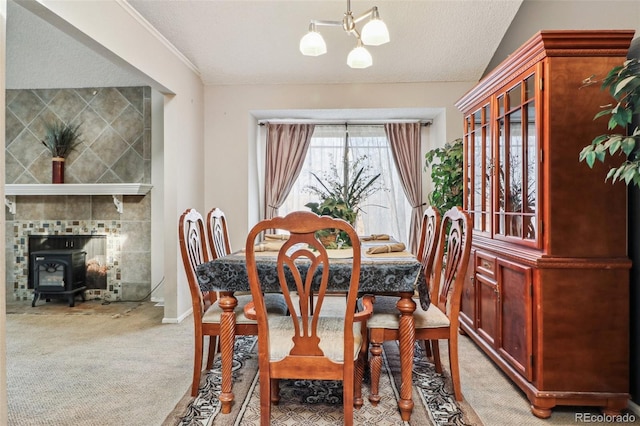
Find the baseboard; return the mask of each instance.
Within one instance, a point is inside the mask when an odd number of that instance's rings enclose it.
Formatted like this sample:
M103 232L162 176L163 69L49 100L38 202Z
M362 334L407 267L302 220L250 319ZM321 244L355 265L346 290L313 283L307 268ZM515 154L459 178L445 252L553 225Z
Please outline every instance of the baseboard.
M637 404L630 400L628 406L629 410L633 412L636 416L640 417L640 405Z
M162 319L162 323L165 324L173 324L180 323L186 318L190 315L192 314L192 308L188 310L180 316L176 318L169 318L165 317Z

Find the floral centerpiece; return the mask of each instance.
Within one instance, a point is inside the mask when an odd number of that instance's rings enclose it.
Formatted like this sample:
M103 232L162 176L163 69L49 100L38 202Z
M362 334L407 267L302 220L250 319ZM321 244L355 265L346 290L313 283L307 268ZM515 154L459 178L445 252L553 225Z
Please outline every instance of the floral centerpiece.
M346 220L353 226L357 219L358 215L362 210L362 202L383 188L379 180L381 173L373 174L370 165L366 164L367 155L360 156L354 162L350 162L346 153L343 159L343 168L342 173L338 173L337 165L332 161L328 170L320 174L311 171L311 173L317 184L305 186L304 191L314 194L320 198L320 202L310 202L304 205L319 215L325 215ZM351 245L345 233L334 233L328 231L318 237L328 248L347 247Z

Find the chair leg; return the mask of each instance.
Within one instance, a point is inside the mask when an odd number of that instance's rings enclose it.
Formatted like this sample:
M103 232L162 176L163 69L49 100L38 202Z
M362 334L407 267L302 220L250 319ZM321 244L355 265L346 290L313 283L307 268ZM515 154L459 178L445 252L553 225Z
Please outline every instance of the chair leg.
M280 398L280 390L279 386L280 382L279 379L271 379L271 389L270 400L272 404L277 405L279 404Z
M217 336L209 336L208 354L207 359L207 365L206 367L207 371L212 370L215 354L217 352L218 340Z
M271 401L270 400L272 380L269 377L268 373L264 373L260 370L259 374L260 396L260 426L269 426L270 424Z
M442 374L442 366L439 348L439 340L435 339L434 340L430 340L433 359L435 367L435 371L439 374Z
M354 387L354 399L353 404L356 409L360 409L363 405L362 390L362 384L364 376L364 372L366 363L367 350L366 346L363 345L355 364Z
M454 392L455 399L458 401L463 401L462 391L461 393L460 375L458 359L458 347L457 332L453 332L449 340L449 359L452 381Z
M370 350L371 356L369 360L370 374L371 377L369 401L374 406L376 407L381 398L379 394L379 383L382 364L382 360L381 356L382 352L382 348L381 343L372 341Z
M354 376L349 374L345 374L343 378L343 396L344 426L353 426L354 404Z
M431 341L432 340L424 340L423 343L425 353L425 357L429 359L429 358L433 358L433 354L431 346L432 346Z
M191 392L191 396L195 397L198 393L202 367L203 347L203 337L201 333L196 331L195 342L194 362L193 371L193 376Z

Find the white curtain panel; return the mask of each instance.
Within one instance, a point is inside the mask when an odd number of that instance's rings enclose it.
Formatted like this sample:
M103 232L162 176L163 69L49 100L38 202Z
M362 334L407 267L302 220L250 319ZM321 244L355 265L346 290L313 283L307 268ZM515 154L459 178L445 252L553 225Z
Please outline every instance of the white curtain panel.
M324 173L333 173L331 165L335 165L335 171L339 180L343 176L342 161L344 150L348 149L350 163L364 155L368 156L366 162L370 167L369 174L382 173L378 181L384 189L367 198L361 205L362 211L356 224L356 229L360 235L385 233L391 235L398 240L407 243L411 208L407 200L399 180L383 125L316 125L302 170L287 199L278 211L281 216L295 210L306 210L305 204L309 202L319 202L318 197L303 189L307 186L312 185L317 186L317 182L311 174L312 171L322 177Z

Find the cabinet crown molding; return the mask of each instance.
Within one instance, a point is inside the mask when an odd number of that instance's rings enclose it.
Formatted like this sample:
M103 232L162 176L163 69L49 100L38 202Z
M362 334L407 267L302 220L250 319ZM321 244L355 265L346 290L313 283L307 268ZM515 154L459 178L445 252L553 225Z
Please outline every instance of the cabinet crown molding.
M469 91L459 100L454 105L461 110L466 110L472 107L489 93L493 92L509 81L509 76L516 73L520 69L526 68L546 57L586 57L591 56L604 57L609 56L613 57L626 56L636 30L543 30L538 32L509 56L492 71L482 78L476 86Z

